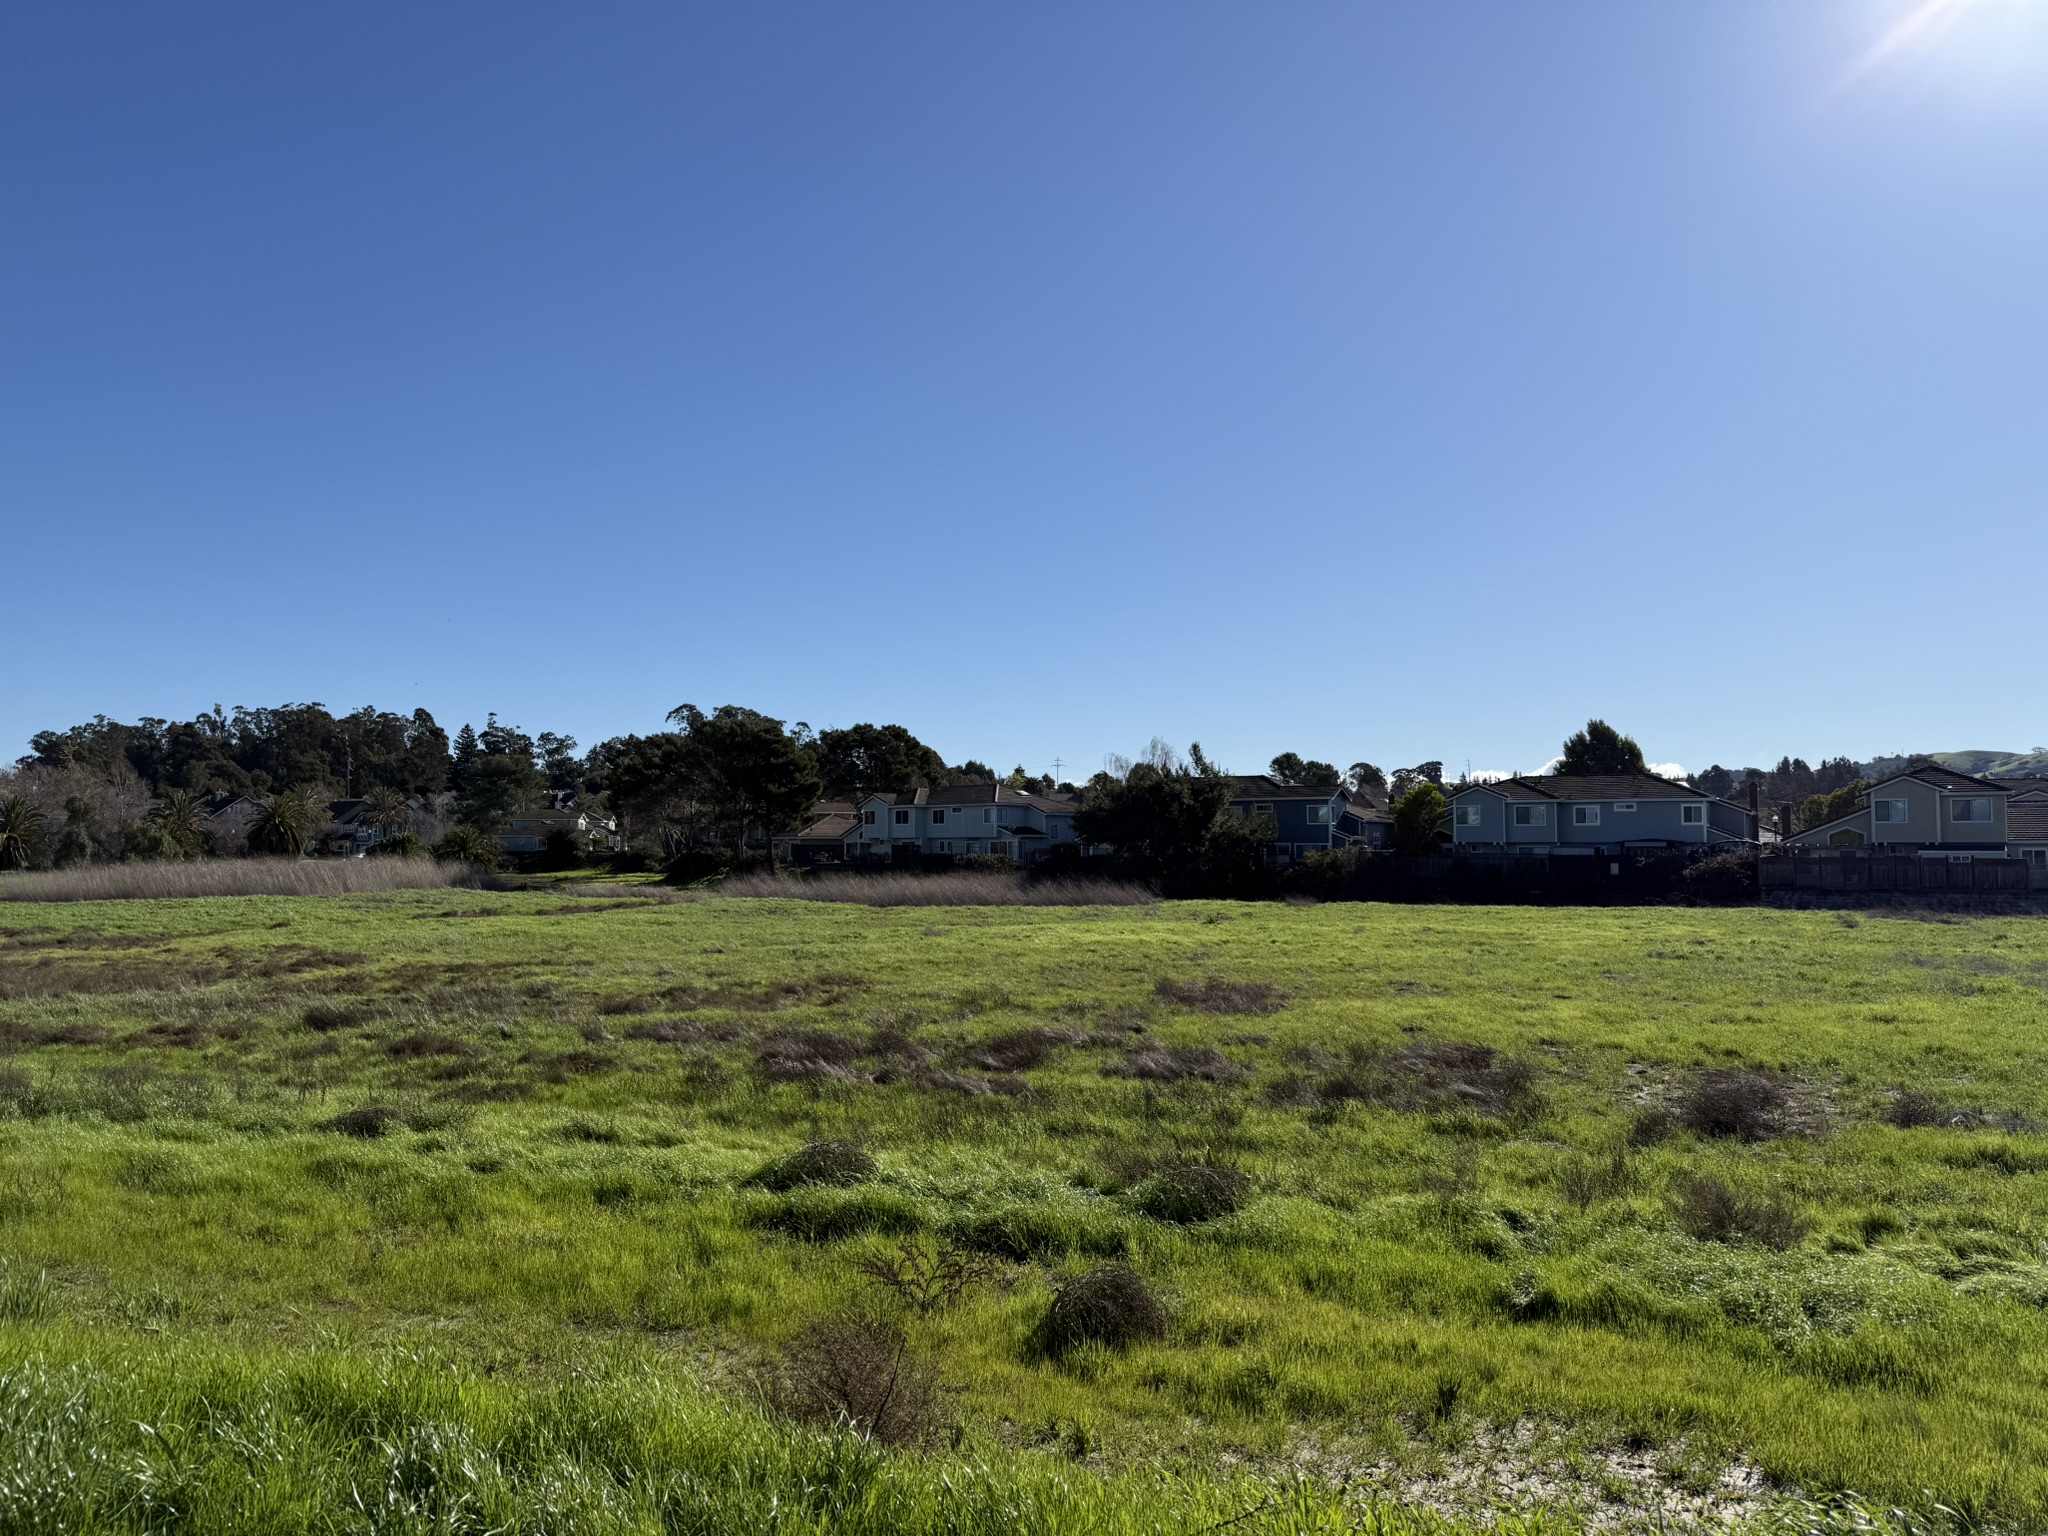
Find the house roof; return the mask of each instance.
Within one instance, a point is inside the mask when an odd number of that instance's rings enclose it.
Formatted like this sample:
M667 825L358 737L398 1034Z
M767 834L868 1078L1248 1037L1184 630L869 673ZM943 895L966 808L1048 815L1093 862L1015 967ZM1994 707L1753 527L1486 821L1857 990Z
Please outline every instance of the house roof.
M1998 780L1997 782L2010 786L2011 803L2016 809L2019 802L2036 798L2048 798L2048 779Z
M805 827L790 836L799 841L841 841L850 832L862 824L859 814L849 809L845 811L837 811L817 818Z
M1348 801L1342 814L1362 822L1377 822L1391 824L1392 818L1387 811L1369 799L1361 798L1354 798Z
M1267 775L1232 775L1233 786L1232 800L1310 800L1323 801L1342 797L1344 793L1341 785L1310 786L1284 783Z
M1930 764L1889 775L1878 783L1883 784L1907 777L1944 791L1975 789L1998 793L2011 793L2007 785L1966 774L1934 764Z
M891 806L1015 805L1028 806L1049 814L1072 814L1079 806L1075 801L1029 793L1000 784L977 783L890 793L879 793L869 798Z
M1718 798L1684 783L1655 776L1626 774L1622 775L1547 775L1536 777L1514 777L1468 786L1455 794L1487 789L1509 800L1548 801L1560 802L1658 799L1713 800Z

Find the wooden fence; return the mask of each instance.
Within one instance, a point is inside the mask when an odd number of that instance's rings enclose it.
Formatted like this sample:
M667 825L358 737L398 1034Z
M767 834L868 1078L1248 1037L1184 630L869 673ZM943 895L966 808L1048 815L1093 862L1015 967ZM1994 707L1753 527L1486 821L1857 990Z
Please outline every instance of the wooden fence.
M1771 855L1758 861L1759 884L1764 891L1807 890L1842 892L1945 892L1949 893L2024 892L2029 889L2029 870L2022 860L1996 857L1953 860L1947 858L1880 855L1837 855L1825 856Z

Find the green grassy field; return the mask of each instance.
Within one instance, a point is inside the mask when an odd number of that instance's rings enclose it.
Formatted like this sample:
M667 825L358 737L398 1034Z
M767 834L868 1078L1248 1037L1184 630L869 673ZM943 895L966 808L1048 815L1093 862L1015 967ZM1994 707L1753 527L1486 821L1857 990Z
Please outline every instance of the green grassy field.
M1653 1518L1618 1466L1701 1508L1748 1476L1742 1509L1840 1493L2015 1530L2048 1528L2048 1138L2048 921L1934 922L1753 911L1237 906L897 909L766 901L653 901L623 887L601 897L473 892L0 906L0 1529L1189 1530L1259 1510L1232 1530L1429 1527L1399 1504L1476 1467L1557 1466L1562 1481L1487 1483L1499 1503L1610 1502L1617 1519ZM759 1375L815 1320L886 1304L859 1264L913 1239L999 1258L993 1279L907 1329L948 1387L950 1439L921 1455L793 1428L755 1407ZM1050 1356L1033 1343L1060 1279L1109 1260L1130 1264L1168 1303L1164 1339ZM1771 1073L1787 1093L1778 1125L1755 1140L1650 1130L1709 1070ZM1699 1176L1794 1206L1809 1230L1789 1249L1687 1236L1675 1203ZM853 1141L874 1157L871 1179L773 1189L761 1169L818 1139ZM1238 1210L1178 1221L1162 1192L1177 1163L1227 1165L1249 1180ZM1885 1115L1901 1088L1999 1120L1900 1130Z

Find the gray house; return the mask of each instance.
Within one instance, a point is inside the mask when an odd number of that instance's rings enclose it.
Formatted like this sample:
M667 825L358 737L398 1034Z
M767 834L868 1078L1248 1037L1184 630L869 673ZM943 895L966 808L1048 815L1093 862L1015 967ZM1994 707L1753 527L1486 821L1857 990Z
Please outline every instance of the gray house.
M2008 858L2010 785L1929 764L1901 771L1875 784L1852 813L1784 839L1787 846L1805 851L1848 850L1953 858Z
M799 862L883 862L908 854L1006 858L1025 865L1034 862L1053 846L1076 841L1073 818L1078 806L1074 801L1029 793L999 784L982 783L872 795L856 805L822 803L812 823L796 833L777 839L777 853Z
M1453 849L1458 853L1544 856L1687 850L1750 842L1755 835L1746 809L1678 782L1648 775L1545 776L1511 778L1463 786L1451 794Z

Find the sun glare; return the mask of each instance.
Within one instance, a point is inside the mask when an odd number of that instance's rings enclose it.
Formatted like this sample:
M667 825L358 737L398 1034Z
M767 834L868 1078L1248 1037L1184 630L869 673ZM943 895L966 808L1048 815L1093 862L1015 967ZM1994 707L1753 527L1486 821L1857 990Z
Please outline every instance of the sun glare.
M1829 100L1879 78L1938 63L1944 72L1982 84L2023 71L2036 76L2048 61L2048 5L2041 0L1921 0L1900 12L1896 11L1854 58L1826 95Z

